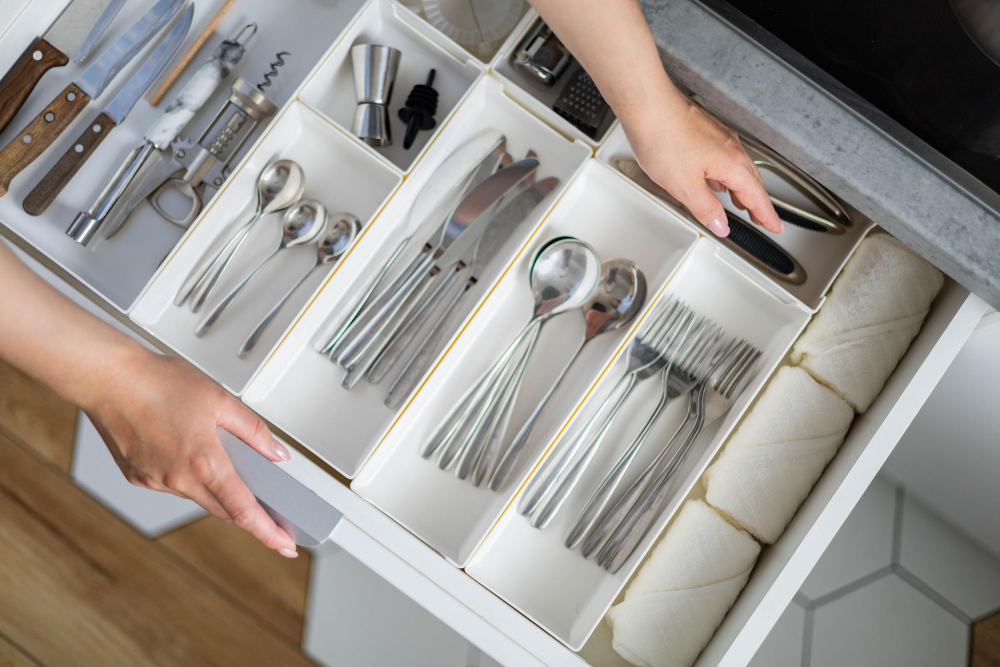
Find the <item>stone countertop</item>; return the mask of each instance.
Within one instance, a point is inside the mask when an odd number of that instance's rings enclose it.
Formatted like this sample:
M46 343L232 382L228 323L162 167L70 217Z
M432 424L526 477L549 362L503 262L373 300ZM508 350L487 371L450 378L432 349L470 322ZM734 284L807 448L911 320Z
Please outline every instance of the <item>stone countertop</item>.
M640 0L668 72L681 84L702 97L708 105L737 125L748 130L992 306L1000 308L1000 197L735 10L720 0Z

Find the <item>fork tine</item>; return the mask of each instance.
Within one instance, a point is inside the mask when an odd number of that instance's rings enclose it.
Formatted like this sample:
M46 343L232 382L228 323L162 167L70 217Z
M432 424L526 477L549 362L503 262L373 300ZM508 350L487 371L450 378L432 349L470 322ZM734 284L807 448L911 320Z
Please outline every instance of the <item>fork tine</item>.
M673 365L683 371L687 368L688 361L699 347L707 326L712 322L703 316L699 316L690 325L684 339L680 341L673 355Z
M715 325L709 335L706 337L697 357L693 360L690 366L689 374L696 379L702 378L708 370L710 362L714 358L715 352L721 343L723 332L721 326Z
M724 394L727 398L731 398L737 387L748 383L753 374L749 372L756 364L762 355L762 352L750 345L749 350L751 354L747 357L739 373L733 378Z
M676 354L670 350L675 344L679 345L683 344L683 340L689 335L695 315L693 311L685 306L684 312L679 316L669 330L663 333L657 340L650 343L650 347L657 351L661 358L670 354Z
M746 340L741 340L737 351L716 386L717 391L723 394L737 376L749 357L753 355L753 348Z
M683 304L678 300L673 299L663 304L662 310L658 307L656 312L651 313L651 317L647 328L636 337L639 342L644 343L659 336L663 329L668 326L671 321L676 318L679 309L683 308Z

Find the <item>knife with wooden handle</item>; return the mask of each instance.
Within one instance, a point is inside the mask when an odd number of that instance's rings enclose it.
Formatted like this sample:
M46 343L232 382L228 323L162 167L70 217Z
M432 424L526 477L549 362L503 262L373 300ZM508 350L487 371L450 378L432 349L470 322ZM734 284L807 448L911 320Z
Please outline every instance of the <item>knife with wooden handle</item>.
M184 0L161 0L141 18L91 65L76 82L72 83L61 93L0 152L0 196L6 194L14 177L44 152L91 100L97 98L115 77L172 18L182 6Z
M86 127L78 139L70 145L62 157L31 191L23 202L23 208L29 214L35 216L42 214L111 131L123 122L139 99L156 79L180 47L190 27L193 17L194 5L190 5L185 13L142 66L115 97L104 112Z
M96 43L113 21L126 0L74 0L59 15L43 36L36 38L23 52L0 81L0 132L4 129L20 109L44 74L51 69L64 66L70 62L82 62L89 54Z

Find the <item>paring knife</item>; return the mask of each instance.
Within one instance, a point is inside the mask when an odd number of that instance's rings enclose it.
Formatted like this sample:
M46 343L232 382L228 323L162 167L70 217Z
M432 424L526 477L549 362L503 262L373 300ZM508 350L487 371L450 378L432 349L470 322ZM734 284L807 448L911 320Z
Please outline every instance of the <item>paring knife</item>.
M515 188L537 170L538 163L537 159L525 159L499 171L469 192L456 208L446 224L445 233L436 249L420 267L379 311L363 330L346 348L338 361L350 371L354 371L370 349L379 349L378 341L385 335L391 338L395 331L387 330L395 314L404 303L416 294L415 301L419 302L422 296L420 292L430 284L431 272L434 266L450 266L454 264L471 250L489 219L484 213L492 209L498 200ZM374 361L374 357L369 357L357 373L348 373L354 378L347 388L351 388ZM404 322L398 321L396 326L401 326Z
M140 19L90 66L76 82L70 84L0 152L0 196L6 194L14 177L44 152L91 100L99 96L115 77L176 14L183 4L183 0L161 0Z
M192 23L194 8L192 4L134 76L128 82L107 107L86 129L28 195L23 202L23 208L30 215L37 216L44 212L111 131L123 122L139 99L157 78L176 53L184 40Z
M36 38L25 50L0 81L0 132L4 129L17 113L44 74L50 69L64 66L70 61L78 63L83 61L112 22L124 4L125 0L73 0L60 14L43 36Z
M727 210L726 214L730 224L730 235L719 240L742 256L763 272L781 281L796 285L801 284L806 280L806 273L802 266L788 253L765 235ZM694 220L683 205L649 177L634 160L620 158L613 160L613 166L631 180L651 194L663 200L690 219Z

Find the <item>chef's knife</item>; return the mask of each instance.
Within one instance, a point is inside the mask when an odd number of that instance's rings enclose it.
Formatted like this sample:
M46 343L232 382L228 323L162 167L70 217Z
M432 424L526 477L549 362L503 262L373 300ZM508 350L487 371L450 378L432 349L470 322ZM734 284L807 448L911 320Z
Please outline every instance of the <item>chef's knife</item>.
M37 216L44 212L111 131L123 122L139 99L156 79L178 50L185 38L192 22L194 9L193 3L138 71L125 85L107 107L86 129L28 195L22 204L24 209L29 215Z
M0 196L5 195L14 177L39 156L59 135L91 100L99 96L115 77L170 20L181 8L184 0L161 0L140 19L87 69L78 80L68 86L0 152Z
M377 343L386 333L390 339L396 331L386 331L400 308L415 294L428 285L433 265L452 266L472 249L490 218L483 213L491 210L498 200L517 187L537 170L538 163L537 159L526 159L501 170L484 181L465 196L448 219L445 232L435 252L429 256L422 266L382 307L360 333L345 349L338 361L350 371L354 371L370 349L379 349ZM363 372L350 372L351 380L349 388L359 380ZM365 363L369 365L376 359L370 355ZM397 320L397 326L404 323Z
M80 62L85 59L101 36L110 25L126 0L73 0L61 13L45 33L32 42L15 62L0 81L0 131L2 131L17 113L41 78L49 69L65 66L69 61Z

